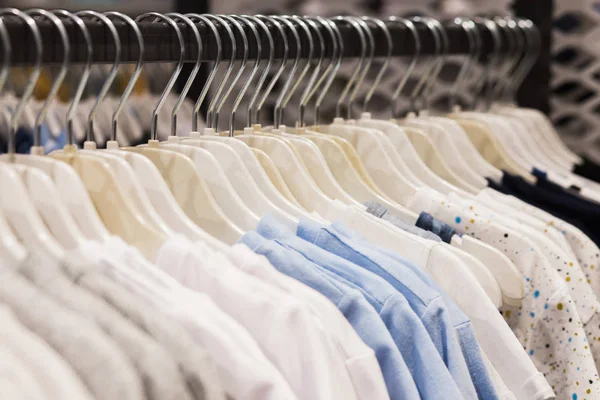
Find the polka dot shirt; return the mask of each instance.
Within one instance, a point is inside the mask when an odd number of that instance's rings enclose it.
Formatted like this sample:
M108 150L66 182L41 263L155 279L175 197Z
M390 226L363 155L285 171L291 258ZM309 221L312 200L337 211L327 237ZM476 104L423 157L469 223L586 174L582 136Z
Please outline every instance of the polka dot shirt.
M520 307L503 306L500 311L539 371L543 373L559 399L567 399L575 395L579 399L600 399L600 382L596 366L584 328L584 323L571 292L569 285L572 280L566 281L566 271L575 276L575 265L571 273L563 263L567 260L549 260L549 251L540 247L535 240L502 223L503 217L494 215L476 204L458 204L447 200L430 192L422 192L415 197L409 206L414 211L425 211L456 229L458 233L470 235L504 252L513 262L522 274L526 295ZM565 270L557 271L558 261Z

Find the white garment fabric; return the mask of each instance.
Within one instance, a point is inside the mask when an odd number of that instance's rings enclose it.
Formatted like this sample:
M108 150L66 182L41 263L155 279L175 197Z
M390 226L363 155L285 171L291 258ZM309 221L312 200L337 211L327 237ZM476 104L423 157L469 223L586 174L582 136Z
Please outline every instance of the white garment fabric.
M316 319L331 336L344 362L353 384L357 396L359 400L381 399L390 399L382 373L374 351L366 345L343 315L332 302L316 291L281 273L270 264L266 257L258 255L242 244L235 244L227 254L233 260L236 267L249 274L269 284L293 295L304 303L310 310Z
M535 365L544 375L558 398L567 398L574 394L582 398L591 393L595 396L600 396L600 388L598 374L587 340L581 316L576 307L566 282L546 258L534 241L478 212L476 203L465 205L456 204L438 196L431 192L417 194L408 208L424 210L443 222L457 229L458 233L471 235L499 249L507 254L523 275L526 297L520 307L503 306L502 312L504 317ZM521 380L530 375L516 374L513 370L514 379ZM532 392L530 399L545 393L541 387L538 392ZM510 387L508 375L501 372L502 376ZM496 367L495 361L488 351L484 349Z
M271 288L268 284L235 268L225 255L212 251L204 243L193 243L180 235L168 239L159 251L156 260L156 265L189 289L206 294L224 311L247 329L269 359L282 373L299 398L322 399L356 399L351 380L344 367L343 360L339 357L323 330L318 327L308 309L292 296Z
M17 395L14 392L9 395L16 395L15 398L25 400L42 400L46 399L46 395L41 388L33 375L31 374L27 364L15 353L11 347L3 343L0 343L0 372L3 379L5 377L16 386L13 388L21 393ZM4 397L5 394L0 393L3 397L9 399L9 397Z
M245 329L216 306L208 296L187 289L165 273L145 260L139 252L125 243L120 238L112 236L105 243L85 242L79 249L79 253L87 256L90 262L94 262L107 276L173 317L188 331L194 340L210 354L218 368L219 377L229 397L249 400L268 399L276 400L297 398L279 371L268 361L256 342Z
M92 400L93 397L72 368L58 353L44 341L30 331L20 323L9 308L0 305L0 341L10 346L18 357L26 364L28 369L35 377L46 398L56 400Z

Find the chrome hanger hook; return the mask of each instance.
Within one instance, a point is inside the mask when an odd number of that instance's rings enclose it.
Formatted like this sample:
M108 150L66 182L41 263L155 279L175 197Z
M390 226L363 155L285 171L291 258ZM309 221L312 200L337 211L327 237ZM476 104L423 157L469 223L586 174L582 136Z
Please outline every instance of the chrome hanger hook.
M217 54L213 66L198 98L194 106L192 122L192 131L197 132L198 130L198 121L200 117L200 110L218 70L222 57L222 42L220 34L215 24L210 20L214 19L223 25L228 32L232 42L234 41L233 34L228 25L221 18L208 14L201 14L190 13L185 16L191 19L197 19L205 23L212 30L215 40L217 50ZM206 127L210 125L209 115L207 115ZM223 82L219 89L215 95L220 94L223 86ZM232 69L232 62L229 63Z
M216 131L218 128L218 121L219 113L226 99L227 99L233 88L241 76L246 66L248 55L248 40L242 25L230 16L223 15L219 15L220 18L229 22L238 30L242 38L242 42L244 50L241 66L233 80L230 84L224 95L220 96L232 70L237 56L237 49L236 40L231 31L232 47L232 57L228 66L227 72L218 90L210 104L208 113L211 125Z
M254 120L258 123L260 123L260 112L268 96L271 92L275 84L278 80L285 69L289 54L289 44L288 39L282 24L275 18L262 15L258 15L257 18L260 18L272 23L277 29L281 36L283 44L283 54L280 65L264 91L256 108ZM289 22L285 21L286 25ZM254 94L257 95L258 91Z
M506 57L501 58L497 70L495 81L492 83L490 104L501 95L503 85L502 80L505 77L509 75L513 65L513 60L518 52L519 50L518 45L517 34L514 28L517 24L513 21L508 21L499 17L493 18L493 21L497 27L501 29L505 34L506 42L508 45L508 49L506 53Z
M83 19L72 13L65 10L55 10L51 11L56 15L59 15L69 19L75 23L79 28L83 36L86 46L86 61L84 65L84 70L68 109L66 119L66 144L72 146L74 141L73 122L76 110L84 91L92 69L93 49L90 32L87 28Z
M256 117L253 116L255 104L263 87L268 75L274 59L274 39L268 27L261 19L262 16L250 16L244 15L244 17L248 18L255 22L263 31L267 37L269 54L267 64L259 78L253 94L248 104L247 113L247 127L251 127L254 122L258 120L258 110ZM260 43L258 51L259 56L262 52L262 45ZM257 61L256 66L258 66L261 57L257 57ZM277 22L273 21L277 26L278 24L281 30L281 25Z
M3 91L10 71L12 54L12 48L10 36L7 29L3 19L0 17L0 36L2 39L2 51L3 59L2 64L0 68L0 94Z
M154 12L147 12L135 18L135 22L142 22L144 19L152 17L156 20L160 20L166 23L175 30L179 44L180 50L180 56L177 65L160 97L157 105L153 111L152 115L151 136L150 140L156 142L157 138L158 115L165 102L168 95L175 84L178 77L182 70L185 58L185 45L183 36L177 24L170 18L162 14Z
M478 100L481 96L483 91L484 85L489 82L492 68L499 62L501 47L501 38L496 24L490 19L477 17L473 20L490 31L493 41L493 49L485 66L482 78L477 80L477 84L475 90L473 109L476 109ZM484 107L486 111L490 108L491 104L492 92L491 94L492 85L487 85L487 93L484 98L485 102Z
M433 21L433 19L420 17L413 17L410 22L422 22L430 30L433 36L435 44L434 52L433 56L434 60L441 55L443 45L442 38ZM417 113L421 110L417 106L417 101L420 95L421 90L425 85L429 75L433 72L438 61L434 61L424 74L422 74L410 96L410 102L412 111Z
M194 66L172 110L171 117L171 136L177 136L177 114L187 95L199 71L201 65L203 53L203 46L199 31L193 21L188 17L178 13L167 13L166 16L172 19L176 24L178 19L189 26L196 40L198 52Z
M296 55L294 63L292 68L278 97L276 101L275 109L274 114L274 127L278 128L281 123L281 114L282 116L281 108L286 94L292 81L300 61L301 53L301 48L302 48L299 34L296 28L288 19L278 16L271 16L272 19L279 21L286 25L291 31L293 35L296 42Z
M415 68L419 58L421 50L421 43L418 31L412 21L404 18L394 17L388 17L388 21L402 24L410 31L413 37L415 45L415 51L412 59L407 69L392 96L392 117L396 117L397 104L401 93L414 69Z
M118 118L133 90L137 81L143 70L143 61L145 49L144 44L143 36L138 26L132 18L122 13L113 11L103 13L108 17L117 18L122 20L134 30L140 54L133 73L122 95L118 105L112 116L112 128L110 140L116 142Z
M342 60L343 60L344 48L343 38L340 31L338 26L334 21L330 19L326 19L334 33L335 33L337 46L339 50L338 55L333 68L327 79L324 86L316 100L315 105L315 124L318 125L320 124L320 107L334 80L341 66ZM336 116L338 111L336 104Z
M308 25L316 27L313 21L304 21L304 19L295 15L293 16L282 16L285 18L296 21L297 23L302 29L306 35L308 42L308 54L306 63L299 76L290 90L287 92L280 109L280 121L283 121L284 111L291 98L306 75L310 68L314 54L314 39ZM320 35L322 41L322 34L321 36Z
M514 54L508 56L507 65L507 72L506 79L499 79L495 95L496 95L496 101L502 101L504 100L512 79L519 66L522 57L526 57L527 47L527 40L525 31L521 29L517 20L507 17L503 18L507 21L507 28L512 31L515 42L515 49Z
M361 53L358 64L353 72L349 81L344 88L336 105L336 115L338 118L341 114L341 107L349 93L352 86L361 72L366 59L367 45L364 31L361 26L354 17L349 17L339 16L332 19L336 21L344 21L350 23L359 35L361 46ZM350 117L350 110L347 111L347 116Z
M321 49L318 61L308 82L301 96L299 104L299 119L298 123L300 127L305 127L305 114L307 99L313 88L321 70L325 54L325 42L322 34L316 22L311 19L306 17L304 19L305 23L311 26L316 34L319 41L320 49ZM310 67L310 62L308 62L306 67Z
M15 154L15 137L22 114L27 103L31 97L41 71L42 49L42 44L41 35L34 19L25 13L15 8L5 8L0 10L0 17L7 16L14 16L24 21L32 33L35 46L35 55L34 68L20 100L10 120L10 126L8 138L8 154Z
M47 116L50 105L55 98L62 83L67 73L70 55L70 48L69 39L64 25L61 19L47 10L39 9L29 9L24 12L32 17L38 16L46 18L55 26L59 33L61 39L63 52L61 64L59 72L57 76L52 84L47 97L42 107L37 116L35 123L33 147L36 148L40 148L41 144L41 127Z
M373 63L375 51L375 43L373 34L370 28L366 22L362 18L354 17L358 24L360 25L368 39L368 47L369 55L366 60L366 62L362 71L355 82L347 102L347 108L348 114L347 118L350 119L354 102L359 89L362 85L367 74L371 67Z
M538 30L534 23L530 20L519 20L519 27L523 30L527 41L525 47L525 55L516 69L509 84L506 95L506 100L511 101L516 95L518 89L526 77L537 61L541 51L541 38Z
M447 54L448 52L449 40L445 29L438 19L431 18L427 18L431 20L433 25L440 35L442 47L441 56L439 56L436 63L434 63L434 68L430 71L430 75L428 78L427 83L421 93L421 95L426 111L429 107L429 100L432 89L439 74L445 63Z
M339 47L338 38L329 20L321 17L308 17L321 23L330 36L332 49L331 59L327 67L316 82L310 89L306 91L301 100L301 105L305 108L318 89L329 75L334 67L335 65L333 60L337 58L339 51ZM325 47L323 43L322 52L322 57L324 58ZM315 113L317 115L318 109L315 109ZM315 125L317 118L315 114Z
M95 138L94 133L94 120L97 109L106 96L113 82L117 75L121 57L121 42L117 31L111 20L102 14L94 11L84 10L76 13L76 15L91 18L96 18L107 26L113 39L115 47L115 60L107 78L104 83L89 114L86 138L86 142L93 142Z
M363 20L357 17L353 17L361 28L362 28L364 33L367 38L368 57L364 61L364 67L358 77L353 83L353 87L351 91L346 105L347 109L347 118L350 119L352 115L352 108L357 94L359 89L362 85L367 74L370 69L374 59L375 45L374 38L372 32L367 23Z
M241 20L249 26L254 36L257 48L257 56L253 67L242 88L235 99L230 116L229 125L229 136L234 137L234 127L235 115L243 97L247 91L258 70L262 51L262 44L260 35L254 24L251 23L251 17L247 16L233 16L233 17ZM259 19L258 23L262 23Z
M454 84L452 87L449 102L450 110L452 110L456 107L458 93L466 79L468 73L481 49L481 39L476 31L477 29L474 22L472 20L465 18L454 18L454 24L461 26L467 35L469 43L469 51L465 60L460 69Z
M375 23L381 29L385 36L387 44L387 48L385 58L385 60L364 99L363 106L363 112L367 112L369 103L376 89L379 85L385 73L389 66L391 60L393 49L393 43L391 35L389 29L383 20L376 18L364 16L360 18L365 21L370 21Z

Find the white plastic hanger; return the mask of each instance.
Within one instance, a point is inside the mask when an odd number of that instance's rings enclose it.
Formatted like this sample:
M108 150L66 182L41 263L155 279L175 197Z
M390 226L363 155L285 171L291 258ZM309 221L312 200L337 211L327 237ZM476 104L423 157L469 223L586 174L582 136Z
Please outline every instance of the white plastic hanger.
M410 169L396 151L392 142L384 133L377 129L367 128L358 128L362 135L367 135L371 141L378 142L392 164L401 175L402 179L417 189L426 186ZM348 112L348 124L355 124L355 122L350 120L350 115L359 87L361 86L374 58L374 50L375 46L374 37L368 25L363 19L375 21L380 25L384 25L382 21L365 17L362 19L354 19L358 27L363 30L366 37L368 46L369 56L359 64L359 70L362 66L362 71L357 75L359 79L355 82L351 79L338 101L337 111L341 109L341 105L344 101L347 89L354 83L354 88L350 94L346 105ZM385 62L379 74L387 68ZM389 48L391 51L391 44Z
M288 187L273 160L263 151L259 149L250 147L251 151L253 152L268 178L281 195L285 196L286 199L300 209L301 209L303 214L309 215L298 202Z
M250 146L262 150L274 161L286 184L294 196L304 209L311 211L315 211L320 214L325 212L331 199L326 196L318 187L312 178L300 163L292 149L278 138L254 135L240 135L235 137Z
M136 34L140 48L140 56L136 68L112 117L112 137L107 143L107 151L103 154L110 154L118 157L128 164L135 175L132 179L143 188L144 194L138 198L138 205L141 201L140 208L151 205L150 213L156 212L168 227L162 231L171 236L175 232L183 234L191 240L202 240L219 249L226 249L225 244L203 231L188 218L179 206L157 168L149 159L139 154L126 151L119 150L116 135L120 113L125 105L143 68L143 59L144 51L143 38L136 24L131 24L132 20L120 13L110 12L105 15L123 19L126 23L130 23Z
M445 181L431 171L428 167L420 158L403 129L393 122L373 119L371 118L371 114L367 112L369 103L390 62L393 43L389 30L383 21L366 17L362 19L372 20L378 25L385 34L388 44L388 52L384 63L381 68L364 100L362 118L356 122L362 126L376 129L387 135L389 139L389 143L396 151L396 160L401 160L415 176L418 181L439 192L443 193L447 193L451 191L460 191L462 190ZM392 97L392 107L396 102L398 97L409 76L413 70L417 62L420 48L420 40L414 24L407 20L399 18L393 18L390 20L400 22L410 30L415 41L416 52L404 76L397 88Z
M0 184L3 189L0 194L0 208L2 212L13 231L21 242L30 250L39 250L53 259L59 261L64 257L65 249L57 242L40 217L17 171L9 165L3 164L0 167Z
M132 201L134 205L149 224L154 229L168 237L176 234L153 207L149 199L147 194L137 178L133 169L126 160L116 154L96 149L96 143L92 141L86 141L84 144L84 149L80 152L84 154L88 153L99 157L103 159L108 163L118 179L121 186L126 192L128 196ZM130 81L128 87L125 91L123 101L118 104L114 114L107 107L106 111L113 115L108 126L110 127L110 134L103 135L109 137L110 147L116 147L117 142L116 137L118 129L117 121L121 111L129 94L132 90L136 79ZM123 14L116 12L106 12L105 16L119 18L128 21L128 17L123 18ZM137 74L141 73L141 58L138 62ZM140 57L143 57L143 45L140 45L141 52ZM138 29L136 24L131 24L134 29ZM138 36L141 44L141 32ZM119 65L115 65L115 71ZM108 102L109 105L114 102ZM101 102L98 107L102 106Z
M324 26L330 34L333 45L332 54L332 61L328 66L317 82L310 90L306 90L301 101L301 107L306 107L311 98L315 94L322 83L326 80L324 88L317 98L315 106L315 126L308 129L297 129L295 134L312 141L317 145L329 168L337 181L346 192L361 204L371 200L375 200L398 213L403 212L397 209L397 205L392 202L381 193L376 190L375 185L370 179L357 156L352 160L348 155L347 151L353 151L352 146L344 139L327 135L317 132L319 123L319 107L325 95L341 65L343 42L338 28L332 21L316 17ZM303 108L301 108L300 114L302 119L304 115ZM303 119L299 123L303 126ZM359 163L360 167L354 165ZM345 149L341 146L345 144Z
M255 194L242 195L242 199L249 195L254 197L259 196L263 199L260 204L252 203L248 205L258 214L269 212L285 220L298 217L304 213L300 208L291 202L277 190L265 172L253 151L244 143L229 136L216 135L214 128L205 128L202 136L198 130L199 110L213 81L222 57L222 50L221 39L218 31L211 19L222 21L220 17L208 15L188 14L189 18L196 18L207 24L214 33L217 47L217 58L200 95L194 107L192 121L192 131L189 138L180 137L180 143L203 147L209 151L216 149L214 154L221 163L220 157L225 157L224 161L229 165L241 160L244 168L240 166L234 167L240 169L240 180L245 184L253 187L252 192L258 188L262 194ZM267 77L274 55L274 42L269 30L260 18L267 19L269 18L262 16L256 17L244 16L252 20L263 29L269 40L270 58L260 78L248 107L248 125L250 125L252 108ZM234 151L239 158L229 155L222 154L218 157L216 152L223 148L211 146L210 142L219 142L224 144ZM235 43L235 38L228 24L224 24L232 43ZM227 81L223 80L216 92L221 93ZM273 23L283 31L278 21L272 20ZM229 173L230 181L238 178ZM238 186L242 183L238 182L233 185L238 191ZM257 42L258 48L262 47L260 42ZM232 52L231 63L235 59ZM222 149L219 153L225 153ZM249 190L241 188L239 190Z
M235 190L216 158L208 151L200 147L180 145L176 132L175 121L180 104L187 91L183 89L180 98L173 111L172 118L173 124L171 134L167 143L161 143L159 148L172 150L185 155L193 161L198 171L207 184L212 194L228 216L236 225L246 231L255 229L259 221L259 217L250 210L243 200ZM235 86L237 80L243 72L247 59L247 39L242 27L232 17L224 16L229 22L239 25L239 29L243 36L246 47L245 55L238 73L231 86ZM187 23L197 35L196 39L199 46L201 42L199 33L196 27L190 19L182 15L166 14L171 18L176 17ZM195 69L189 77L188 82L192 82L200 65L202 53L200 50Z
M376 135L363 128L351 125L346 125L342 118L335 118L334 124L321 129L326 133L346 139L355 149L370 176L380 190L397 203L402 204L419 190L399 172L388 155L388 151ZM336 19L348 22L359 34L361 42L361 58L351 78L340 97L336 108L338 113L351 87L361 72L367 72L363 68L366 58L367 45L364 32L361 26L362 21L349 17L336 17ZM403 217L409 220L416 220L416 216L406 210ZM347 109L351 110L352 94Z
M283 138L271 136L252 134L245 134L235 137L250 146L264 151L274 162L293 195L306 211L311 212L315 211L320 214L325 213L331 199L325 195L314 181L299 158L291 147ZM279 17L275 16L271 18L284 23L291 31L298 45L294 64L279 96L275 108L275 127L279 126L283 113L287 93L298 66L301 52L300 37L296 28L287 18L291 19L291 17ZM306 25L300 20L295 21L304 28L311 43L312 37Z
M180 59L175 70L161 96L157 105L152 114L151 137L147 146L122 148L124 150L144 155L154 163L180 206L188 217L201 228L216 238L228 244L233 244L243 235L244 231L235 225L225 214L219 206L193 163L188 157L173 151L159 148L157 137L157 124L158 116L165 102L166 96L172 89L183 66L185 48L182 34L177 25L171 18L157 13L147 13L137 17L136 21L138 22L151 17L165 22L175 29L180 45Z
M421 129L429 135L438 146L439 152L443 155L447 165L451 167L454 172L470 185L480 189L486 187L487 183L484 177L485 169L478 169L473 164L479 162L484 167L488 167L485 161L473 147L459 127L452 121L445 119L426 117L425 111L422 118L414 113L409 113L406 119L398 121L403 125L407 125ZM426 73L422 75L411 95L412 108L418 109L417 104L420 97L426 102L429 91L443 64L447 48L448 39L440 23L432 19L416 17L414 21L423 22L432 33L435 39L436 47L436 59Z
M68 144L64 150L51 156L68 164L73 167L83 182L104 224L110 233L120 236L128 243L136 247L150 260L154 259L156 252L166 239L164 235L152 228L136 208L119 183L109 164L97 156L79 153L74 145ZM119 37L114 26L110 20L101 14L91 11L81 11L78 15L98 19L107 26L114 40L116 52L115 64L119 63L121 46ZM116 68L106 81L96 101L96 106L106 94L116 74ZM89 140L93 133L93 127L94 107L89 117L87 134Z
M513 79L519 79L519 67L525 67L528 71L539 55L539 43L532 42L528 44L527 30L519 28L523 25L516 21L511 19L506 20L498 18L494 20L497 26L505 31L506 35L515 51L507 57L506 66L503 70L506 76L510 76L510 79L499 79L493 89L493 94L497 101L501 101L505 98L512 83ZM539 168L567 172L574 166L567 161L562 161L559 154L553 153L549 140L545 140L541 133L536 129L535 124L527 126L524 120L516 116L510 115L503 115L507 122L513 125L516 130L521 130L519 138L527 149L530 157Z
M465 118L478 121L484 125L485 132L466 126L469 131L470 136L478 135L477 141L480 149L487 148L494 152L487 154L490 161L496 160L498 167L509 166L513 170L519 171L519 175L528 176L532 166L530 161L527 160L527 151L523 145L507 123L500 118L489 113L473 112L460 112L449 115L452 118L458 118L459 124L461 118ZM489 68L500 61L499 51L500 47L500 38L497 24L490 20L482 19L484 25L492 34L494 41L494 56L485 68L485 81L489 74ZM492 92L490 88L486 96L486 108L489 108Z
M448 118L436 116L428 116L425 112L421 112L422 118L438 122L443 125L450 135L460 148L462 157L477 171L483 176L496 180L500 180L502 176L502 172L486 161L476 149L461 126L454 121ZM475 25L473 21L468 19L455 19L454 23L462 27L467 34L469 41L470 50L467 59L463 64L453 87L450 106L453 107L456 101L457 92L464 81L467 73L475 57L480 52L481 42ZM443 58L437 65L433 76L434 80L439 74L443 65ZM443 43L447 43L447 37L445 32L442 28L440 32L443 39ZM425 93L429 93L431 89L433 81L430 81L429 86L425 89ZM435 26L442 27L437 22Z
M266 213L270 213L276 216L290 227L294 229L298 221L293 217L276 206L264 195L251 176L239 155L227 144L214 141L192 140L180 141L178 136L170 136L168 142L175 145L184 147L189 146L197 148L197 150L180 150L202 154L206 152L213 157L207 157L210 159L214 158L218 163L218 169L202 167L201 171L215 171L216 173L210 172L205 179L210 182L225 179L225 185L221 184L216 188L211 187L212 191L217 197L221 204L227 201L231 201L239 196L242 206L237 208L241 210L249 210L258 217ZM232 112L232 119L243 95L258 69L259 64L257 59L255 65L242 90L236 99ZM249 18L237 17L249 25L254 33L260 52L260 36L255 27L249 24ZM225 197L222 201L216 191L223 192L223 187L231 186L231 193L222 193ZM175 117L180 102L178 102L173 114ZM233 211L233 206L226 206L227 210ZM185 88L180 95L185 96ZM228 140L238 142L234 138ZM207 21L214 27L212 21ZM233 46L233 51L237 50ZM232 53L232 61L234 60ZM226 83L225 79L222 83Z
M208 143L212 142L223 143L233 150L243 163L246 170L249 175L244 178L244 181L248 181L250 185L254 186L253 181L267 199L275 206L287 214L295 218L306 214L294 200L292 201L277 189L266 172L264 167L259 160L251 147L247 145L242 141L233 138L214 135L214 129L208 128L204 135L194 132L191 133L189 141L182 138L181 144L186 145L196 145L196 141L201 142L200 145L210 151ZM252 183L248 180L252 177ZM278 212L271 211L275 214Z
M595 197L594 193L600 186L577 176L571 172L574 166L580 159L564 151L563 145L556 145L555 136L544 128L544 123L540 123L536 113L525 112L521 113L517 112L499 113L495 113L501 115L520 132L519 136L525 142L535 166L546 171L549 179L565 187L576 185L588 191L588 195ZM497 84L494 92L496 99L492 109L494 113L500 103L510 102L520 84L536 61L539 54L539 34L529 20L509 20L499 25L514 35L517 49L512 66L509 62L508 73L512 79L500 80Z
M57 241L63 247L67 249L75 249L86 240L79 228L71 216L67 208L61 199L53 182L45 172L29 165L22 165L11 163L9 165L21 178L38 213L42 218ZM61 20L53 14L45 10L37 9L30 9L26 13L31 16L44 17L55 25L62 39L63 57L61 68L49 91L47 98L40 109L34 127L34 152L39 152L41 140L41 126L45 121L49 107L55 97L67 71L70 52L69 39L63 24ZM25 97L23 101L28 101L29 97ZM35 86L36 80L31 81Z
M452 170L447 164L442 156L438 151L437 147L431 138L420 129L412 127L403 127L406 134L421 160L437 175L446 181L470 193L475 193L479 192L476 188L466 182L456 174Z
M373 91L387 68L388 62L391 57L392 46L389 31L383 21L368 17L364 17L355 20L363 30L366 35L369 52L369 56L363 64L364 68L358 76L358 81L354 84L354 88L349 97L346 105L348 112L348 124L356 124L356 121L350 120L350 114L357 95L358 89L363 83L366 75L370 69L374 58L375 41L373 33L368 25L365 21L371 21L376 23L385 33L388 40L388 55L370 90ZM400 173L406 180L417 188L424 187L424 182L414 174L395 149L393 142L380 130L372 126L363 126L367 129L362 130L362 132L381 144L389 159ZM345 90L338 102L338 111L344 98L346 92ZM367 93L366 99L368 104L369 93ZM350 87L351 81L347 87Z
M451 245L460 249L473 256L483 263L492 274L499 286L502 293L502 299L504 303L516 307L520 306L521 302L525 296L525 291L521 274L511 260L498 250L468 235L460 237L456 235L452 238Z
M347 204L361 204L344 191L333 175L325 159L316 145L310 141L297 135L297 133L303 133L304 129L304 113L307 101L320 72L324 57L325 45L323 37L317 25L313 20L306 18L302 22L313 28L316 34L320 45L321 51L318 61L304 90L299 103L299 120L296 124L300 127L295 130L296 134L286 133L286 127L280 124L279 129L272 130L270 134L279 135L289 144L303 164L319 188L329 197L343 202ZM313 37L308 28L305 32L308 38L309 48L309 53L306 65L300 77L290 92L286 97L282 105L282 113L285 108L295 89L302 82L302 78L310 68L312 59L313 50ZM330 24L324 24L325 27L331 29Z
M42 251L54 260L59 260L63 258L65 249L54 238L40 217L33 203L25 185L22 181L16 169L8 163L0 163L0 208L8 223L17 238L24 244L27 249ZM36 55L33 72L30 76L22 97L10 119L10 126L8 140L9 163L11 160L10 156L15 153L15 136L25 105L30 98L40 73L42 51L41 36L35 21L28 15L14 8L0 9L0 16L9 15L15 16L23 20L32 32L34 38ZM6 57L3 67L2 77L4 81L8 68L8 61L11 57ZM4 47L4 55L10 56L12 50L8 47ZM18 250L11 250L12 254L18 255ZM5 41L3 46L7 46L10 41ZM3 229L9 233L9 229ZM7 32L3 29L3 33Z
M43 154L43 149L38 145L34 147L31 155L22 155L18 154L8 155L0 155L0 161L6 162L11 160L19 164L31 166L45 172L54 182L54 189L58 191L61 203L65 205L69 213L75 220L80 231L89 239L101 240L109 235L100 220L96 211L77 174L67 165L50 157L45 157L35 154ZM79 26L85 28L83 21L74 15L63 10L54 10L52 14L64 16L71 19ZM59 85L56 80L45 104L49 102L54 96ZM42 106L37 124L42 124L44 108ZM71 125L67 123L67 136L72 135ZM81 91L86 82L82 81L80 85ZM64 74L58 74L60 78Z

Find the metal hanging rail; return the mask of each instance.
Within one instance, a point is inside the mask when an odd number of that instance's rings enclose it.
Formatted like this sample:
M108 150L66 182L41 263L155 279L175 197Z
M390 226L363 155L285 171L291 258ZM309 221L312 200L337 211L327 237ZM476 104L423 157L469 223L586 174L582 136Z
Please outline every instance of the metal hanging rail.
M137 24L143 34L145 48L144 63L179 61L179 45L174 29L165 23L144 21ZM35 55L35 48L31 32L22 20L5 17L4 21L12 43L11 65L27 65L33 62ZM96 21L86 20L85 24L90 34L93 45L93 63L113 63L115 56L115 48L106 25ZM43 40L43 51L42 60L45 65L60 63L62 57L60 36L55 26L44 20L38 20L37 24ZM394 57L415 54L415 43L409 29L397 22L386 22L392 36L394 45L392 52ZM133 29L121 21L113 21L122 42L121 63L136 63L139 57L139 50ZM466 31L451 20L443 24L448 37L448 54L467 54L469 50L469 41ZM63 21L71 43L71 63L82 63L86 61L86 47L80 30L71 21ZM344 58L358 57L360 53L359 46L350 45L359 42L359 35L350 25L343 21L335 21L339 28L344 41ZM196 23L203 42L203 61L213 61L216 57L216 46L213 33L204 23ZM194 62L197 57L198 47L191 29L184 24L178 24L185 40L185 61ZM422 23L415 23L421 42L421 54L435 54L435 40L430 30ZM387 51L384 33L374 25L372 30L376 44L375 56L384 56ZM493 49L493 38L488 30L480 27L479 31L482 39L482 54L490 53ZM281 57L283 53L283 42L275 26L267 22L275 41L275 57ZM230 44L225 33L225 29L217 25L222 36L224 54L229 54ZM250 38L249 43L249 57L254 60L257 56L257 47ZM267 36L262 34L263 46L262 58L268 58ZM242 40L240 34L236 32L238 57L242 57ZM295 42L290 40L290 55L295 53ZM315 41L315 55L320 51L319 43ZM307 46L302 46L302 51L306 57L308 51ZM326 51L330 51L330 43L325 41ZM250 28L246 26L248 37L252 37ZM324 37L328 37L322 26ZM303 41L307 39L301 36Z

